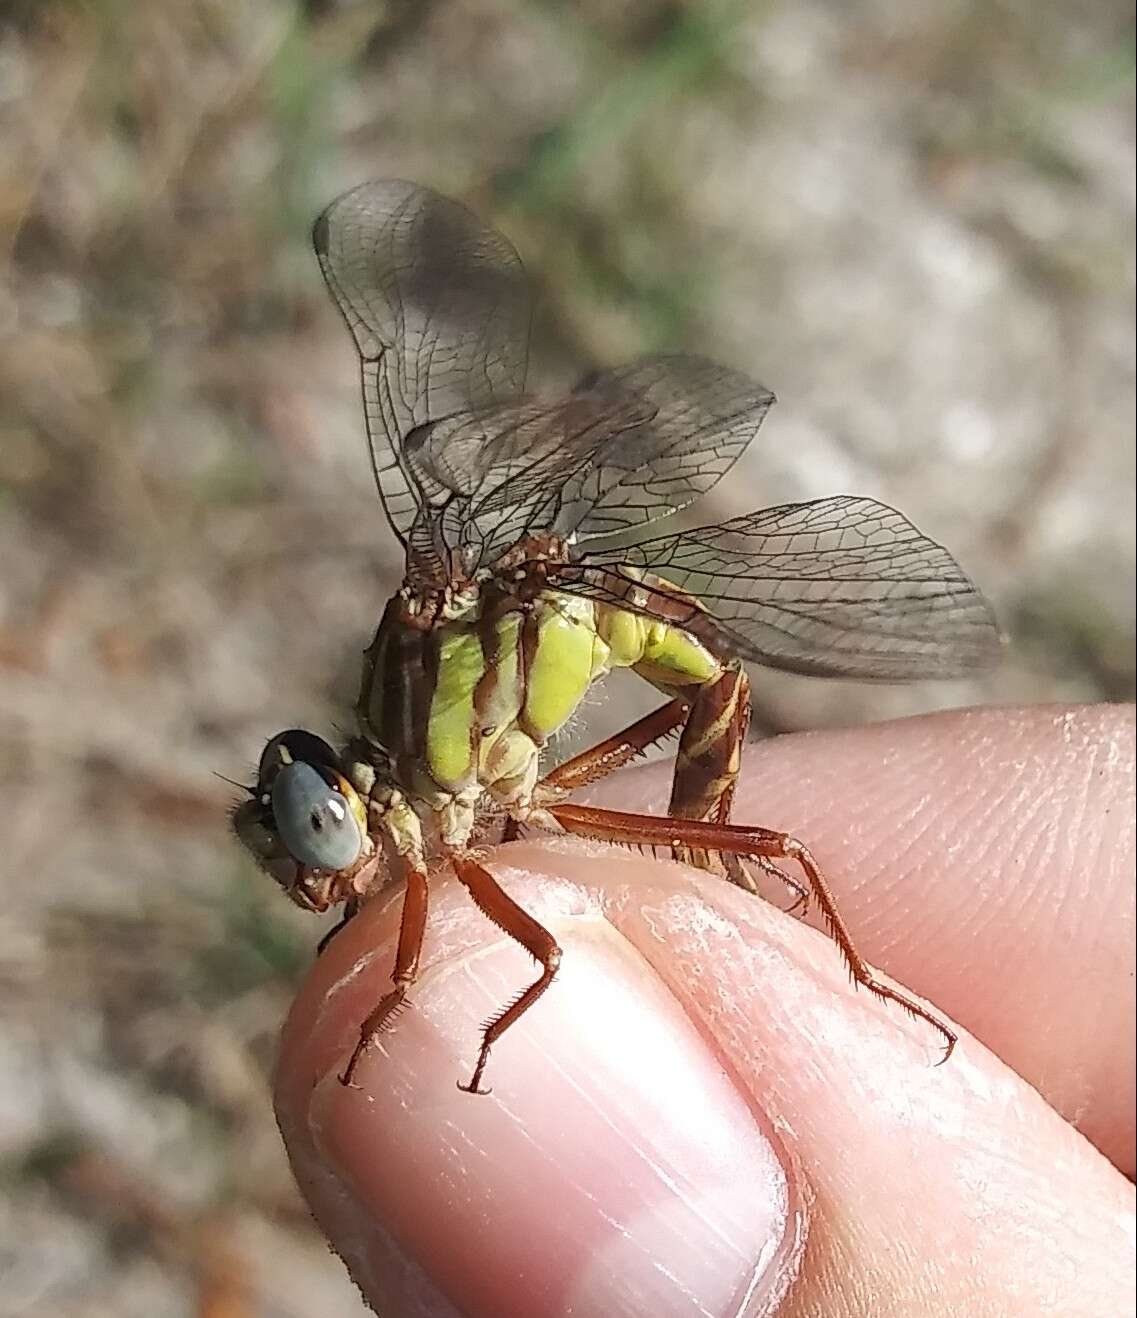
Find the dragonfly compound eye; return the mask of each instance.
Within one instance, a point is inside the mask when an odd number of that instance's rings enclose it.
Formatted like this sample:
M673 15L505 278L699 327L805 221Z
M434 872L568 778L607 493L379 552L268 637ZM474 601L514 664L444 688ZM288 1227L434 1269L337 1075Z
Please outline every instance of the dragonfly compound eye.
M274 777L271 790L272 810L278 836L292 857L301 865L333 871L346 869L355 863L363 848L364 832L357 809L358 802L348 784L341 781L332 785L318 768L301 760L283 766Z

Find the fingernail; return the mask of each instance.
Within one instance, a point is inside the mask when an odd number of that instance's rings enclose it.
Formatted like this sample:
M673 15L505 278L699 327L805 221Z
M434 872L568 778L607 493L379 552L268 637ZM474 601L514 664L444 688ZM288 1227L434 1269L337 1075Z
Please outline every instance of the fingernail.
M775 1138L736 1088L721 1060L643 959L611 925L593 915L551 925L565 952L561 971L550 990L495 1047L485 1077L491 1096L470 1096L456 1087L470 1078L483 1022L535 978L533 962L505 940L457 954L428 970L414 990L414 1005L367 1055L357 1075L362 1091L345 1089L330 1070L311 1097L311 1137L340 1185L330 1199L350 1222L325 1224L380 1312L464 1314L472 1318L642 1315L711 1318L771 1312L793 1273L803 1230L795 1189ZM370 1004L352 984L361 1019ZM378 1235L364 1240L363 1221L376 1224Z

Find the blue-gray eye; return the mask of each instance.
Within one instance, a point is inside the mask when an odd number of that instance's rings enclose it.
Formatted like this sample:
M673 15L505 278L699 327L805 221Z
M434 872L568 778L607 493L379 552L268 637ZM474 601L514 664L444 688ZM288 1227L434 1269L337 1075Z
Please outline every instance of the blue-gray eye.
M271 798L274 820L280 839L292 857L302 865L329 870L343 870L358 860L363 844L361 828L345 796L329 784L317 769L306 763L298 761L283 766L272 781Z

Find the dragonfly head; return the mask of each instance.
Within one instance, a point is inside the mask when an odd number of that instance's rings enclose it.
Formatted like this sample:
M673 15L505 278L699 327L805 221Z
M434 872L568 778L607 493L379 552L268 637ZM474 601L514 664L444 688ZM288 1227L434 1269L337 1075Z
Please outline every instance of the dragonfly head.
M323 911L356 892L353 882L375 852L368 834L366 805L344 771L340 758L329 744L307 731L292 729L276 735L267 745L259 762L256 786L233 813L233 825L238 837L262 867L304 910Z

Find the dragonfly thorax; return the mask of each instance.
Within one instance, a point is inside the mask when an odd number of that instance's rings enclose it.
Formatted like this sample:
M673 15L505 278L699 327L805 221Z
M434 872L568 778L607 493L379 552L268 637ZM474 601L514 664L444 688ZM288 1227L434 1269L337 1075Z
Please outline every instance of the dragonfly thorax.
M533 788L541 748L572 715L591 683L608 669L609 649L597 630L597 606L591 601L547 591L522 600L490 584L462 595L462 609L437 610L428 626L401 592L390 601L364 660L358 715L362 736L378 751L394 782L415 801L439 812L456 799L490 793L505 807L524 800Z
M373 749L384 774L418 807L443 814L444 841L466 841L451 834L469 830L467 823L446 827L447 812L472 821L473 804L485 792L500 806L517 814L530 803L542 749L573 715L591 685L615 668L630 667L668 693L713 680L721 664L701 643L679 629L622 608L548 588L518 595L507 571L463 596L467 608L451 617L437 612L431 625L423 627L421 612L409 612L403 592L391 599L365 656L357 714L362 737Z

